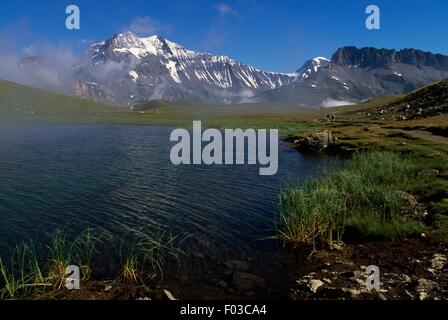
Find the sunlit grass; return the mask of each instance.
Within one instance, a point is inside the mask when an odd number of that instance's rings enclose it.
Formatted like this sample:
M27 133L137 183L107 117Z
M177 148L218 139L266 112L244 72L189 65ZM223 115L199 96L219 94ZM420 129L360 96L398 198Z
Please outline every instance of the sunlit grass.
M32 242L22 242L16 246L12 252L10 259L6 260L0 259L0 284L3 284L3 288L0 287L0 298L14 298L20 294L31 294L42 288L50 285L48 281L44 276L38 259L34 245Z
M279 213L279 226L281 235L285 241L298 245L330 244L335 240L341 240L346 230L350 229L352 234L362 237L371 237L391 239L402 236L421 233L424 225L409 219L401 214L404 203L403 193L414 181L419 169L414 161L399 154L390 152L374 152L358 154L344 164L328 169L322 176L307 181L297 186L292 186L283 191L280 196Z

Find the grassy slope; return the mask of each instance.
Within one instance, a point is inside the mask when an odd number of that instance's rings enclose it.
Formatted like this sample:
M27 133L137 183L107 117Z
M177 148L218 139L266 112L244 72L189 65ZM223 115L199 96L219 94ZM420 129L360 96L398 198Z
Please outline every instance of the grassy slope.
M51 93L31 87L24 86L10 82L0 80L0 111L1 119L5 121L10 120L26 121L35 120L41 120L45 118L52 119L69 119L88 118L99 113L109 111L110 107L102 104L83 99L57 94Z
M320 130L330 130L338 140L339 145L352 150L385 151L405 155L406 159L401 162L403 166L410 163L416 170L407 173L412 182L400 183L399 174L400 167L390 173L396 180L380 188L383 190L399 190L408 192L415 196L419 202L428 209L429 215L426 220L432 228L431 233L440 240L448 241L448 142L446 136L448 121L448 114L444 113L419 119L401 121L393 120L389 117L378 116L378 110L387 109L391 113L397 111L396 106L410 103L415 104L422 101L428 101L436 96L441 86L447 85L446 81L427 87L423 88L407 95L379 98L360 105L335 108L327 111L337 113L337 120L333 122L321 121L319 125ZM366 222L372 216L365 216L365 221L359 217L352 218L350 222L357 225L358 231L364 228L364 233L374 233L395 236L388 223L373 230L368 228ZM341 171L325 176L320 180L316 179L313 186L308 188L308 194L317 193L330 182L339 180L338 176L344 173L345 168ZM349 178L346 182L352 181L355 185L356 181L350 178L354 176L358 178L376 166L374 162L378 162L381 166L388 164L381 159L371 159L371 163L364 163L363 171L349 170ZM286 207L305 199L294 199L295 195L308 186L298 186L288 191L284 203ZM442 94L442 99L426 104L426 107L444 106L446 102ZM418 173L434 169L439 174L434 174L429 177L418 176ZM358 195L367 199L373 195L369 192L365 193L358 188ZM344 212L351 211L366 211L368 207L345 209ZM376 199L386 200L381 191L375 194ZM314 205L317 211L322 204L316 201ZM297 132L293 137L303 137L303 132ZM384 156L384 160L394 156L389 153ZM409 225L409 231L415 230L413 225ZM289 211L301 212L296 208ZM357 166L356 160L350 165ZM381 186L378 182L373 188ZM397 234L404 231L396 229ZM373 225L371 220L368 225Z
M186 127L191 126L193 120L202 120L205 126L222 128L227 126L236 127L263 127L278 128L284 133L312 131L314 124L310 121L319 111L300 108L294 105L253 104L233 105L210 105L189 101L184 101L173 103L151 104L147 110L147 104L142 105L143 110L131 110L127 108L114 107L75 97L51 93L38 89L0 80L0 122L88 123L151 125L155 124ZM300 120L296 121L298 113Z

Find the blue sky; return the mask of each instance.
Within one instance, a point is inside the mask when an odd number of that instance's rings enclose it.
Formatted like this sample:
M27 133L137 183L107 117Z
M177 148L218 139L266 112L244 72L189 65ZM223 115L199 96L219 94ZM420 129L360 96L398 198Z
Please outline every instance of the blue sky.
M65 1L61 0L32 1L28 0L2 0L0 4L0 34L2 47L6 43L25 54L43 43L68 46L79 52L90 42L106 39L118 32L131 29L143 35L159 34L190 49L228 55L240 61L268 71L290 72L299 68L304 61L315 56L330 56L339 47L346 45L399 48L412 47L434 52L448 54L448 0L416 0L412 1L398 0L322 0L318 1L288 0L235 0L231 1L179 0L152 1L148 0L110 0L106 1L78 0ZM81 12L81 29L74 31L65 30L65 7L70 4L79 5ZM365 27L365 8L370 4L378 5L381 10L381 30L368 31Z

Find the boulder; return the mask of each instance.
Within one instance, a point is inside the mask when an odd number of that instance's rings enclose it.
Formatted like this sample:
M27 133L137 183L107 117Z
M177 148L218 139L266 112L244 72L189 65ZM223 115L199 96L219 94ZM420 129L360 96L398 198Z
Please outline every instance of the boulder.
M216 285L221 288L226 289L228 288L228 284L224 281L219 281Z
M319 133L314 133L307 137L295 140L297 147L302 150L309 151L314 151L319 152L323 151L336 142L336 140L333 136L331 131L327 130Z

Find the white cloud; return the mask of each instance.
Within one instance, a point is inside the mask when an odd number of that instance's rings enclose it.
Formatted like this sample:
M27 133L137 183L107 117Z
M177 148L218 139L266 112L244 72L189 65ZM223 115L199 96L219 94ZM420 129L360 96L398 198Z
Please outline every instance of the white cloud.
M234 18L238 16L238 12L234 8L227 4L223 3L214 6L218 13L208 30L205 34L203 42L204 48L207 50L212 50L219 46L223 45L226 39L229 35L229 25Z
M221 15L237 15L237 13L230 5L223 3L216 5L215 8L219 13Z
M13 50L0 52L0 78L27 85L35 86L43 89L67 93L71 93L71 87L73 79L73 68L80 63L79 57L67 46L63 44L56 46L50 44L40 43L39 45L33 44L22 48L22 54L29 56L40 57L35 59L23 60L21 55Z
M137 17L132 20L130 24L126 29L130 31L139 35L146 35L144 36L160 33L169 33L171 29L171 26L166 24L151 17L147 16Z
M324 101L323 101L321 105L321 107L327 108L334 107L350 105L354 105L356 103L349 101L338 100L332 99L328 99Z

